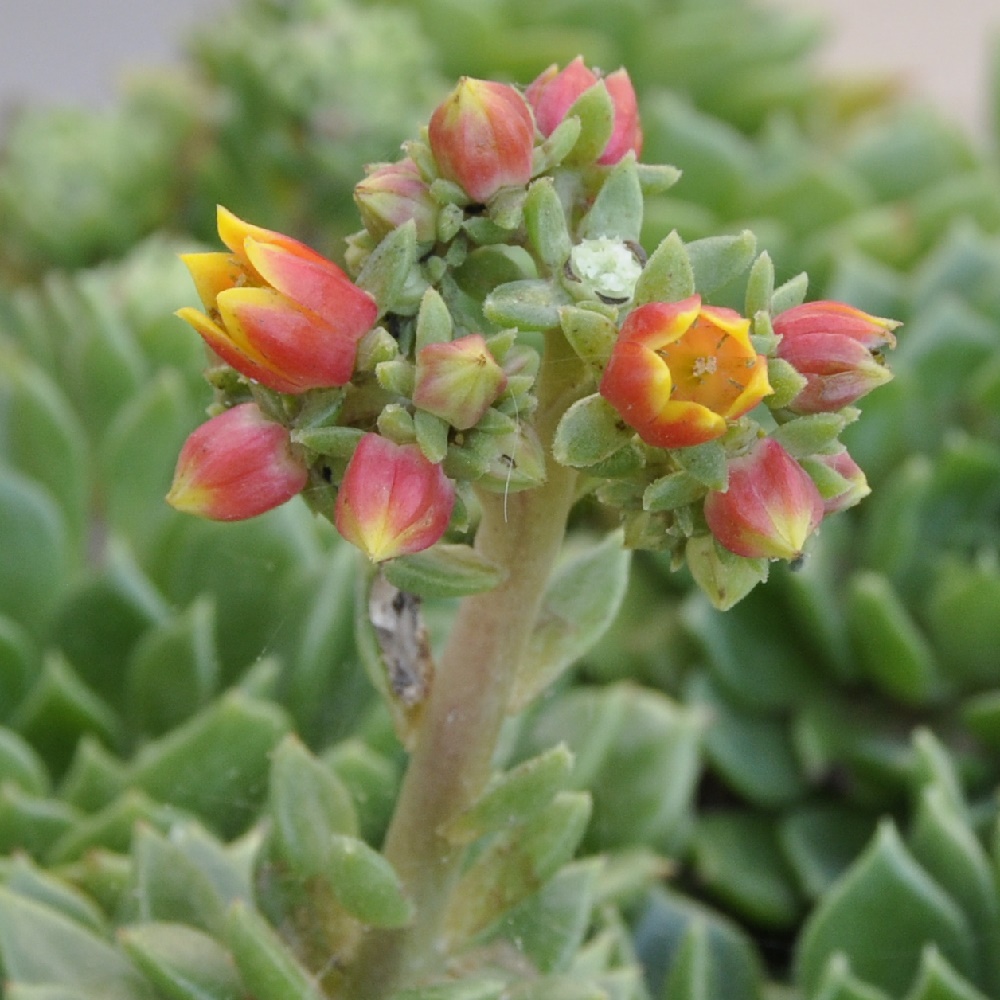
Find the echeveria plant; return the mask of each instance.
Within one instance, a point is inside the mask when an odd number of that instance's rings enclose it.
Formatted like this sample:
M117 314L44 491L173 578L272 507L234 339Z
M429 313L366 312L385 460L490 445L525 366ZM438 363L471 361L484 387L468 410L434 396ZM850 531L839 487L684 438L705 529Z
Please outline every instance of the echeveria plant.
M1000 361L1000 195L995 151L877 80L828 80L812 67L813 24L753 2L240 0L194 35L183 67L133 84L108 112L27 110L12 118L0 154L0 992L13 1000L273 1000L390 994L397 1000L763 1000L982 1000L1000 992L1000 762Z
M569 858L585 829L588 799L559 790L570 758L556 745L499 777L492 771L507 717L525 712L559 675L615 615L627 563L619 549L663 551L676 569L685 565L716 607L730 608L767 577L771 560L801 561L825 517L859 501L869 490L838 436L859 414L853 403L890 377L881 357L897 324L836 302L803 303L803 275L775 288L773 264L748 231L685 243L674 233L647 254L640 242L644 202L669 188L679 176L673 167L643 164L635 94L625 69L602 78L577 59L561 71L553 66L527 88L463 77L396 163L375 165L354 192L367 226L350 238L347 259L355 280L307 246L219 211L219 235L228 250L185 256L205 311L181 310L212 352L213 416L184 445L169 500L177 508L224 520L251 517L300 494L372 563L359 597L370 668L410 759L380 854L340 824L305 831L318 817L285 815L269 835L275 866L310 880L285 904L312 942L302 958L332 996L379 998L451 981L457 968L489 970L514 983L522 974L476 944ZM556 619L545 599L575 509L582 511L571 537L584 564ZM419 601L460 597L439 656L428 641ZM746 289L743 313L707 300L742 276ZM548 648L530 648L542 621Z

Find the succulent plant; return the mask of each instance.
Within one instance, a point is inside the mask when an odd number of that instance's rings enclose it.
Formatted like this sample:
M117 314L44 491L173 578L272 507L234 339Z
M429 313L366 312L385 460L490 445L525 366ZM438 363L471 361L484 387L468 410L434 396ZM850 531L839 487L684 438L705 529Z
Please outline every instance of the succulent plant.
M646 160L679 166L682 180L647 206L640 242L651 248L675 229L683 245L752 227L781 281L807 270L812 294L903 321L891 384L858 404L865 414L843 437L873 486L872 498L825 524L800 568L773 568L769 582L722 613L659 553L637 554L626 590L621 552L581 544L604 515L596 506L579 514L579 538L546 593L548 622L594 621L575 635L555 627L534 633L538 686L559 678L506 734L493 785L448 836L479 845L444 925L471 957L450 984L402 991L396 1000L496 998L978 998L1000 991L1000 840L996 801L1000 715L998 516L1000 512L1000 197L994 156L926 109L820 79L807 57L815 38L811 24L736 0L712 4L460 3L441 0L386 9L331 0L285 4L256 1L196 37L189 66L175 78L146 86L105 117L27 114L9 133L0 167L0 444L0 963L7 997L321 997L344 989L329 935L350 943L373 927L389 933L411 915L397 876L378 853L398 791L406 753L371 682L372 634L355 639L355 554L299 501L237 525L188 520L164 504L175 456L210 402L201 349L170 313L198 302L175 253L210 237L216 200L337 254L364 161L391 159L455 74L527 79L578 54L609 69L626 64L639 95ZM712 305L742 307L747 292L745 268L712 292ZM576 580L601 577L607 614L583 604ZM452 615L445 598L424 608L434 644Z

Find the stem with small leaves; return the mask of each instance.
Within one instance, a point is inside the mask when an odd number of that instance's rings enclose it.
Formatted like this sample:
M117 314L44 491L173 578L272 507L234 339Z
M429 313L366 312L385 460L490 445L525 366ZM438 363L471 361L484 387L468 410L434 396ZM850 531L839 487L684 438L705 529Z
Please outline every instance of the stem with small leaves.
M577 473L551 459L551 444L560 416L581 394L587 373L559 331L549 331L539 379L535 427L547 454L547 479L541 487L508 495L480 492L482 515L476 537L476 550L507 572L504 581L490 592L463 598L435 677L383 849L416 906L416 918L406 929L372 932L357 956L352 995L362 1000L379 1000L441 968L445 940L444 920L450 895L464 861L464 849L454 846L440 832L446 823L474 803L487 783L514 681L561 547L575 492Z

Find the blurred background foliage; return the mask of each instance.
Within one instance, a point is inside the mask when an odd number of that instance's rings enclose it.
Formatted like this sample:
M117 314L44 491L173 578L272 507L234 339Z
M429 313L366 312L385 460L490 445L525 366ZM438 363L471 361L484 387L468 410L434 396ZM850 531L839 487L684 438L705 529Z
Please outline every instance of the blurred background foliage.
M355 224L351 192L366 163L393 157L459 73L527 82L553 61L628 67L639 94L648 160L680 166L683 180L647 208L643 243L753 229L784 279L808 270L811 298L831 297L904 321L891 384L864 401L864 418L844 436L875 489L869 500L826 526L801 570L783 571L724 616L654 557L637 558L622 614L594 649L511 728L500 765L511 766L564 740L577 757L569 787L590 791L594 803L579 855L487 933L522 944L541 985L516 996L853 1000L967 1000L1000 995L1000 563L1000 186L994 136L978 141L879 82L823 79L811 63L819 38L814 23L748 0L397 1L240 0L224 18L199 29L178 72L137 83L111 112L26 111L9 125L0 154L0 845L0 960L10 998L311 996L314 980L255 980L253 949L312 968L288 898L253 862L266 816L281 824L289 738L350 797L350 832L377 846L391 809L404 757L359 664L353 637L354 556L297 501L252 522L220 526L177 515L162 502L180 445L209 403L201 347L171 312L194 297L176 252L213 239L215 202L337 256ZM500 997L480 980L433 997ZM741 289L727 288L715 300L738 305ZM254 923L258 908L281 934Z

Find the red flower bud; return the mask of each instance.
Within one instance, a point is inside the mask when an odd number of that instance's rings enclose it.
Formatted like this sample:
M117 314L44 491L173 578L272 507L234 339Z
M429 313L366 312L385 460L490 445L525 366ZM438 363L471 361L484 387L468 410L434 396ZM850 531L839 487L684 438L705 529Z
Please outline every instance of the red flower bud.
M429 187L421 178L416 164L409 158L398 162L378 165L371 169L365 179L357 184L354 190L354 199L366 228L378 240L411 219L415 221L417 241L423 243L433 242L436 235L438 205L431 196Z
M447 99L432 112L428 132L429 142L442 177L457 183L474 202L485 203L503 187L525 185L531 178L534 138L534 124L528 104L516 89L506 84L463 77Z
M705 498L704 513L711 533L727 550L744 557L794 560L801 555L806 541L819 524L824 514L824 504L818 489L811 478L783 447L770 437L758 441L749 453L730 462L727 491L710 491Z
M232 253L203 253L183 255L207 312L187 307L178 311L179 316L189 322L221 359L247 377L279 392L299 393L309 389L346 384L353 373L358 343L375 321L378 311L374 299L358 287L334 264L296 240L247 224L221 207L218 211L219 234Z
M533 109L539 130L545 136L549 136L565 118L570 108L583 93L599 81L599 76L584 64L583 58L579 56L560 71L554 63L528 86L525 96ZM621 68L603 79L615 110L613 132L597 162L603 165L614 165L631 149L637 157L641 154L643 138L638 112L636 95L627 71Z
M633 310L625 320L600 383L600 392L647 444L665 448L687 447L712 440L724 434L728 421L745 414L772 390L768 382L766 359L756 354L749 338L749 321L728 308L702 306L700 297L694 296L677 303L649 303Z
M229 521L251 518L283 504L301 491L307 482L307 467L292 446L288 430L276 422L266 419L254 403L243 403L223 412L199 427L187 439L180 452L172 485L166 499L176 509L214 520Z
M439 541L448 526L455 499L454 486L438 465L429 461L416 445L399 445L377 434L369 433L362 438L349 463L338 493L335 510L335 524L341 535L364 552L374 563L425 549Z
M806 385L788 407L795 412L808 413L835 411L853 403L876 387L890 380L893 375L883 363L882 351L895 345L894 329L899 323L871 316L841 302L818 301L792 308L775 317L772 328L781 338L776 353L806 378Z

